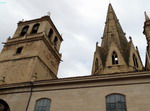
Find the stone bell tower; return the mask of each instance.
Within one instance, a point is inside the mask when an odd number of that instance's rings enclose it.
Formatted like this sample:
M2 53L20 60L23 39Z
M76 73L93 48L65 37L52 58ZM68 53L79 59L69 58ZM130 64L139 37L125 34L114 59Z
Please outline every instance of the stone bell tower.
M60 47L61 43L63 40L61 36L52 21L49 16L44 16L42 17L37 19L26 21L20 21L16 30L13 37L8 39L4 45L4 47L0 55L0 80L1 84L5 84L16 83L31 81L39 80L56 79L58 70L59 64L61 60L61 55L59 52Z
M109 4L106 20L105 25L104 32L102 38L102 42L101 46L98 46L98 42L96 45L96 50L94 54L94 58L93 62L92 73L93 75L102 74L118 73L123 72L131 72L136 71L143 70L143 67L138 50L138 49L134 47L133 42L131 37L129 37L130 41L128 42L126 38L125 34L121 26L113 8L111 4Z
M145 66L146 70L150 70L150 20L147 14L146 13L145 11L145 18L144 29L143 33L146 37L147 42L146 55L146 59Z

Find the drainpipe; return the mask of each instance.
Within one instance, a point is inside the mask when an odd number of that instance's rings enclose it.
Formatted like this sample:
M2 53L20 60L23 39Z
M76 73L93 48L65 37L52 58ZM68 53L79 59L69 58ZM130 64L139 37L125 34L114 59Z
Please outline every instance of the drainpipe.
M29 98L27 103L26 110L24 111L28 111L28 109L32 95L33 87L33 82L30 82L30 86L31 88Z

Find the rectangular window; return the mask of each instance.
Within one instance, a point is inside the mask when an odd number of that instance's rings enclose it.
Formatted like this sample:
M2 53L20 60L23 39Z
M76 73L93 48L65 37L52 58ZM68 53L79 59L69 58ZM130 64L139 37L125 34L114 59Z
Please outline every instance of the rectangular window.
M19 47L18 49L17 47L16 54L20 54L22 51L23 47Z

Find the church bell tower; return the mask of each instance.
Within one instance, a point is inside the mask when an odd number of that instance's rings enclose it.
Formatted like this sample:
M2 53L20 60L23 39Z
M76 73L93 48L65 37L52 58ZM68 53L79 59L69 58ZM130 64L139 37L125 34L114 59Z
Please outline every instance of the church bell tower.
M37 19L26 21L20 21L16 30L12 38L8 38L8 39L5 44L4 42L4 47L0 55L0 80L1 84L5 84L18 83L23 82L40 80L55 79L57 78L57 75L59 64L61 60L61 55L59 52L60 47L61 43L63 40L61 36L52 21L49 16L44 16L42 17Z

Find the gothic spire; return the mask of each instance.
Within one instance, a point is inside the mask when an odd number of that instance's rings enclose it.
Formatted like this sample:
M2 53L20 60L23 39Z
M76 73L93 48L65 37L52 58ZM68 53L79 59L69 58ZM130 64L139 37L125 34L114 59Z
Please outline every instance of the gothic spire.
M145 17L145 21L149 20L149 16L147 15L146 10L144 13Z
M111 44L110 43L112 40L115 41L119 48L122 48L126 46L127 44L127 40L125 36L125 33L124 33L117 17L113 8L111 4L109 4L108 9L106 20L106 22L104 30L102 43L102 47L106 47L109 48L107 47Z
M111 4L109 4L106 19L105 26L103 35L102 39L102 43L100 47L98 46L96 46L96 50L94 54L94 59L92 71L92 74L103 74L121 72L127 72L139 70L142 70L143 67L142 64L140 57L137 50L136 51L130 36L130 41L128 42L126 38L125 34L121 26L113 8ZM134 64L133 61L133 56L135 60L134 62L139 64Z

